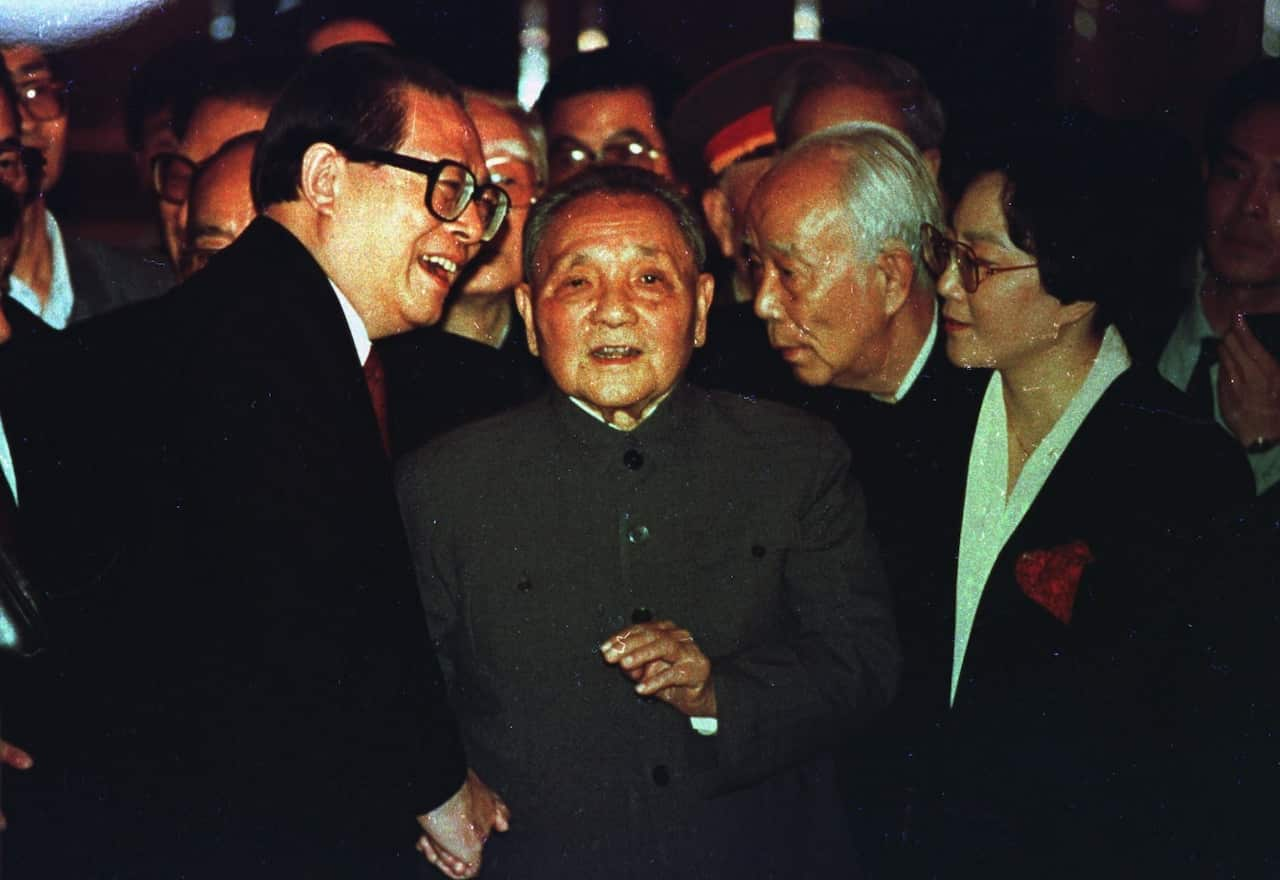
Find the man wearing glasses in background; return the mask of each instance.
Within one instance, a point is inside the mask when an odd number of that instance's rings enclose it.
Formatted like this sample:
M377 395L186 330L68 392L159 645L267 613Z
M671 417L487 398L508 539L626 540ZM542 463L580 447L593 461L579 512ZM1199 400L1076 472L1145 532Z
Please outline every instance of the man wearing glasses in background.
M100 243L66 234L46 206L45 196L61 179L67 155L68 124L66 84L56 80L48 61L39 48L24 44L0 48L6 67L18 90L22 145L37 150L43 159L42 173L29 182L22 218L22 242L14 264L9 294L51 327L63 330L67 325L164 292L172 282L172 276L160 265L121 252Z
M546 126L550 183L555 184L594 164L624 164L643 168L671 180L674 176L664 131L674 94L678 92L675 81L654 65L652 57L640 58L621 49L609 48L572 55L553 68L536 107Z
M188 201L195 170L230 140L244 133L260 130L293 68L293 61L243 42L216 45L206 56L197 56L193 85L174 101L173 127L179 142L176 151L157 153L151 161L151 183L158 200L157 206L165 246L174 267L182 274L181 257L187 233Z
M374 340L434 322L459 271L502 226L509 200L488 178L475 131L451 82L424 63L388 46L339 46L307 62L271 112L251 172L258 217L233 244L169 296L54 338L54 359L77 398L41 423L55 429L41 447L64 468L43 497L44 509L108 523L110 556L78 579L50 564L57 643L14 689L8 734L35 754L36 766L9 783L7 857L12 876L247 877L416 877L423 855L452 877L475 876L486 837L507 824L506 806L467 768L418 600L375 405L362 366ZM5 422L29 414L26 394L0 400Z
M385 365L388 403L389 437L393 455L399 456L458 426L508 409L533 397L546 383L545 371L529 353L514 305L513 290L523 279L521 252L525 222L547 179L545 137L536 117L505 96L465 89L467 112L476 126L491 181L501 186L511 199L508 217L494 239L460 272L439 324L381 340L375 346ZM441 375L456 376L458 381L440 382Z

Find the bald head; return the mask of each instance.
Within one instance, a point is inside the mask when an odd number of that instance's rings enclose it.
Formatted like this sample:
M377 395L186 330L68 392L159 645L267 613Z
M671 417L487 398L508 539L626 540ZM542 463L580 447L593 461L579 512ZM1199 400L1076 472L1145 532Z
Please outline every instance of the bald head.
M370 20L361 18L342 18L329 21L315 28L307 37L306 50L309 55L316 55L335 45L364 42L393 45L394 41L382 27Z
M254 150L259 139L256 132L233 139L198 168L194 178L188 204L187 234L180 263L183 278L188 277L203 266L211 255L232 243L243 231L255 216L250 187L250 172Z

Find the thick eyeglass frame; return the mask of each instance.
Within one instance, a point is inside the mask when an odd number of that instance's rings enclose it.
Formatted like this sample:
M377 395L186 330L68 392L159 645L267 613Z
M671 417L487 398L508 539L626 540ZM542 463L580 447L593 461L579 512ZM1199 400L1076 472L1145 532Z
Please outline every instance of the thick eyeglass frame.
M970 246L947 236L928 222L921 225L921 237L922 259L927 267L939 280L951 265L955 265L964 289L969 294L975 293L980 285L991 276L1003 272L1038 268L1038 262L1013 266L998 266L978 257ZM945 257L939 262L939 252L945 252Z
M15 85L21 105L32 118L39 122L51 121L67 116L68 104L67 99L68 87L67 83L56 80L46 80ZM47 96L51 98L55 107L52 113L42 107L39 100L42 96Z
M639 159L648 167L652 167L663 156L663 151L651 144L640 135L628 134L607 140L598 152L573 138L568 138L553 149L550 159L552 166L559 164L564 168L582 168L594 164L631 164ZM611 152L625 151L626 155L614 157Z
M484 226L480 239L485 242L492 240L498 233L510 207L510 197L502 188L491 183L477 184L475 176L467 166L457 161L446 159L430 161L391 151L365 147L352 146L338 148L348 159L360 163L383 164L423 175L428 179L423 201L430 214L437 219L446 222L456 221L474 201ZM433 204L436 187L442 173L448 167L456 167L464 173L465 194L458 199L458 209L451 214L440 210ZM486 201L485 195L491 195L494 201Z
M23 146L17 138L11 138L0 141L0 157L12 153L11 163L6 167L0 165L0 180L7 185L11 186L43 167L44 160L42 155L37 148Z
M179 206L186 203L190 194L190 186L197 167L194 162L182 154L170 152L156 153L151 162L151 182L153 190L158 197L165 202ZM181 196L174 191L175 187L171 186L171 177L166 172L175 164L187 167L187 175Z

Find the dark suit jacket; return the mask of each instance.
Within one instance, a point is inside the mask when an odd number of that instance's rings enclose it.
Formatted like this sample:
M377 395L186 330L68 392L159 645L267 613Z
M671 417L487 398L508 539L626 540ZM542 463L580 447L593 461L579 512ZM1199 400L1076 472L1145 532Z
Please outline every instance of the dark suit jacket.
M1185 714L1197 700L1180 670L1200 631L1187 612L1192 607L1186 573L1197 552L1197 538L1209 513L1250 494L1249 472L1222 431L1186 417L1183 397L1153 374L1136 368L1121 374L1090 412L995 563L977 608L954 704L947 710L951 663L938 665L930 692L939 717L929 755L935 776L921 807L934 812L920 837L943 876L1135 876L1188 870L1184 855L1195 850L1194 829L1182 825L1186 800L1196 801L1182 749ZM1080 541L1093 559L1083 567L1069 622L1062 622L1026 593L1038 554L1056 551ZM964 494L950 501L957 543ZM955 576L940 587L955 604ZM1070 590L1070 576L1056 579Z
M473 764L509 800L514 816L512 831L489 842L484 869L490 877L848 877L853 871L826 750L885 705L897 675L897 651L878 559L866 531L861 494L849 476L847 452L828 427L795 411L683 385L631 434L612 430L557 393L452 434L400 463L401 500L429 614ZM712 661L721 728L716 737L701 738L677 710L635 696L626 677L600 660L600 642L646 614L685 626Z
M63 239L74 298L68 326L98 315L161 295L173 287L177 279L171 268L154 257L122 252L101 243L65 234Z
M414 589L411 566L367 389L342 312L323 272L292 234L262 218L202 272L168 296L57 336L66 384L87 386L78 414L42 447L54 477L31 481L34 511L74 558L80 525L114 511L101 527L120 543L85 566L47 558L45 585L53 595L56 646L12 690L8 731L40 757L35 770L8 781L9 876L223 877L400 876L418 871L415 816L440 805L463 781L464 761Z
M9 342L14 343L18 346L24 346L32 340L41 338L51 330L25 307L5 296L0 302L0 308L3 308L4 315L10 326L11 333Z
M529 353L518 316L503 346L499 349L429 326L374 342L383 360L387 382L389 430L393 459L455 428L514 407L535 397L548 382L540 362Z

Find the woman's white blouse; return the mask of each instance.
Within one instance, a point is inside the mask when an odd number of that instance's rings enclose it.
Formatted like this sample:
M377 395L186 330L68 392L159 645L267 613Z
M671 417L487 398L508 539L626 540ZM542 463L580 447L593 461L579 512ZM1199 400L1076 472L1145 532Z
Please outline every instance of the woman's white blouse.
M1056 423L1025 463L1011 494L1007 492L1008 466L1008 435L1001 374L993 371L981 405L969 461L958 560L954 646L950 698L953 704L972 625L987 579L1002 550L1045 483L1061 455L1093 407L1116 378L1132 365L1130 356L1117 328L1109 325L1088 376Z

